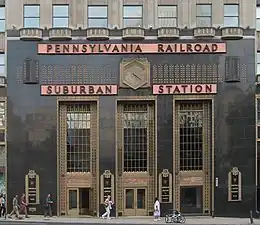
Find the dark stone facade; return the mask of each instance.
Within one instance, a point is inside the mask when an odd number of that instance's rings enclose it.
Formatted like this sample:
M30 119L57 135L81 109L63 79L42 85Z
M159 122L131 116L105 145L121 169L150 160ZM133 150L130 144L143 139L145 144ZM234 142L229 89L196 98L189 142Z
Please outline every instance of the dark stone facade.
M57 177L56 172L57 168L56 143L57 130L56 123L56 97L40 96L40 84L119 84L119 65L123 58L143 57L148 59L151 64L151 75L152 83L169 83L173 80L177 83L217 83L218 92L215 98L215 175L219 180L219 185L215 189L215 216L248 216L249 210L255 210L256 195L255 172L255 65L255 40L245 40L227 41L227 54L186 54L158 55L154 54L148 55L116 55L54 56L37 54L37 42L24 42L16 40L8 40L8 47L7 71L8 77L8 199L10 203L13 195L24 192L24 178L29 169L34 169L40 175L40 194L41 204L37 209L37 214L41 213L44 199L48 193L52 193L55 202L57 191ZM116 96L105 96L100 98L100 173L107 169L114 173L115 169L115 104ZM158 96L157 128L158 138L157 142L158 160L158 172L167 167L173 174L172 151L173 142L172 117L172 96ZM227 184L228 174L232 167L238 167L242 174L242 201L232 203L228 202ZM152 89L140 89L136 91L129 89L119 89L119 96L136 95L146 96L152 94ZM24 68L27 59L34 61L34 72L29 77ZM177 65L184 65L182 71L173 78L170 74L171 67ZM189 70L196 70L196 76L191 82ZM183 40L177 42L191 42L191 40ZM76 40L71 43L80 43ZM219 39L212 42L220 42ZM185 78L181 77L185 73Z

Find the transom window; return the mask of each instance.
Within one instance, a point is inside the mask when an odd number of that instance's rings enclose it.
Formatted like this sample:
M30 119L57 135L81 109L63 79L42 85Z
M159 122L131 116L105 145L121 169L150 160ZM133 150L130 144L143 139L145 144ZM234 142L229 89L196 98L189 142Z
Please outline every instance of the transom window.
M161 27L177 27L177 6L173 5L159 5L158 8L158 26Z
M0 7L0 32L5 32L5 7Z
M211 27L212 25L212 6L209 4L197 4L196 9L196 21L197 27Z
M69 5L53 5L53 26L54 28L63 27L69 27Z
M24 16L23 20L24 19L23 23L25 28L39 28L40 26L40 5L24 5L24 12L23 10Z
M90 162L90 156L91 152L90 143L90 127L91 129L90 122L91 118L89 105L84 105L78 104L80 105L74 105L68 106L67 117L67 172L90 172L91 163Z
M260 9L259 5L256 9L256 28L259 32L260 30Z
M88 27L107 27L108 23L107 15L108 11L107 6L88 6Z
M133 105L129 104L124 106L123 120L124 132L123 131L124 139L124 172L138 172L147 171L147 162L148 146L147 142L148 130L148 112L147 105Z
M180 129L180 171L198 170L202 170L203 166L203 115L202 104L181 104L180 107L179 119Z
M224 26L229 27L238 27L239 25L239 5L237 4L225 4L224 7Z
M123 7L123 21L124 27L142 27L143 23L143 10L142 6L130 6L128 5Z

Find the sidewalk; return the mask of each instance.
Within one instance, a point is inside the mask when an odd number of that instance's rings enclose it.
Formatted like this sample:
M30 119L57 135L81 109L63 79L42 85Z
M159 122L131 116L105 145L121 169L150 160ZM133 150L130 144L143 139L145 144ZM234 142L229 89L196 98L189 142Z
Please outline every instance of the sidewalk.
M54 217L45 219L43 216L31 216L30 218L21 220L11 219L3 220L5 219L0 219L0 225L2 222L25 223L35 224L38 223L44 223L75 224L80 224L84 223L89 224L102 224L106 223L113 224L166 224L163 217L160 221L154 222L152 217L127 217L113 218L110 220L105 220L98 218L83 218L61 217ZM246 225L250 224L249 218L221 218L201 217L186 217L186 223L184 224L205 225ZM254 219L254 224L260 224L260 219Z

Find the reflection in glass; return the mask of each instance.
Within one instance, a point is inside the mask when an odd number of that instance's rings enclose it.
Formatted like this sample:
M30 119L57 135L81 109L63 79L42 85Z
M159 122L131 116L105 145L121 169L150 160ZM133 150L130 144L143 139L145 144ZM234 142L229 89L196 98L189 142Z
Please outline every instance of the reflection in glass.
M179 115L180 133L180 170L183 171L198 170L202 170L203 166L203 119L202 121L203 115L203 110L191 110L184 106L182 110L181 110Z
M212 13L211 12L211 5L209 4L197 4L197 16L202 17L211 17Z
M70 211L72 209L77 209L78 205L77 194L77 190L69 190L69 207Z
M27 28L36 28L40 27L40 6L38 5L24 5L24 27Z
M145 209L145 200L146 202L145 197L145 189L137 189L137 209Z
M225 4L224 7L224 17L233 17L233 16L237 17L239 14L239 5L235 4Z
M161 27L177 27L177 6L158 6L158 26Z
M53 17L68 17L69 15L69 5L53 5Z
M91 151L90 146L90 129L91 125L90 123L91 117L90 112L87 112L87 106L81 111L77 111L77 105L70 107L70 111L67 112L67 172L90 172L90 155Z
M142 10L142 6L124 6L123 13L123 19L124 27L140 27L142 26L143 14Z
M38 5L24 5L24 17L27 18L35 18L40 16L40 6Z
M95 18L93 19L88 19L88 27L96 28L100 27L105 28L107 28L108 24L108 23L107 19L99 19Z
M224 26L229 27L238 27L239 25L239 18L237 17L224 17Z
M123 15L124 19L125 17L132 18L142 18L142 6L124 6L123 11Z
M69 25L69 6L67 5L53 5L53 27L57 27L55 28L62 27L68 27Z
M197 12L196 23L198 27L210 27L212 24L211 19L212 15L211 6L210 4L198 4L197 7Z
M191 213L200 212L202 209L202 187L198 186L199 187L182 187L181 190L181 208L182 212Z
M0 32L5 32L5 20L0 20Z
M125 202L125 208L128 209L134 209L134 189L126 189Z
M197 17L197 26L200 27L210 27L211 25L211 18L205 17Z
M88 6L88 14L89 18L107 18L107 6Z
M5 7L0 7L0 20L5 20Z

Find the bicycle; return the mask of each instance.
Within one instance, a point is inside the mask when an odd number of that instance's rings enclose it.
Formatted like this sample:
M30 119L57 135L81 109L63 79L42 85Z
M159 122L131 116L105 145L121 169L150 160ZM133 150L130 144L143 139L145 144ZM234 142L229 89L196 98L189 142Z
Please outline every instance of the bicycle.
M179 211L175 210L171 210L171 212L165 215L165 223L182 223L182 224L186 222L186 219Z

